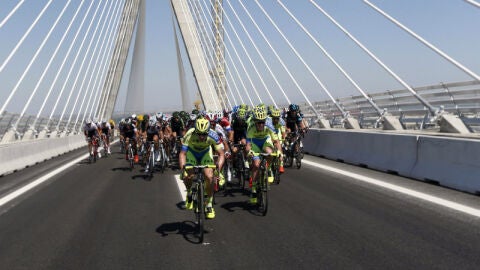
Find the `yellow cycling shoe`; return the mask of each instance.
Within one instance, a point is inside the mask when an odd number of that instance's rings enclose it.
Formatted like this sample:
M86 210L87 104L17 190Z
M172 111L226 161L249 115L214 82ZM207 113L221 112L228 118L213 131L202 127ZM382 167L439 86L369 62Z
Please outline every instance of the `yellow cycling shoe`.
M185 201L185 209L188 210L192 210L193 208L193 201L190 194L190 197L188 194Z
M268 176L267 179L268 179L268 183L273 183L274 181L274 177L272 176Z
M215 218L215 212L213 208L214 207L207 207L206 212L206 217L207 219L211 219Z

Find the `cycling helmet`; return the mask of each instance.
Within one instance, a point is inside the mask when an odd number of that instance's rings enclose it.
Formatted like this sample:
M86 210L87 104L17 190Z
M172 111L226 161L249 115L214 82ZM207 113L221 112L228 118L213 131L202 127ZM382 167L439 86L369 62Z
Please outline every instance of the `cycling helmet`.
M200 113L198 109L194 109L191 111L191 115L192 114L198 115Z
M298 111L299 110L299 106L295 104L290 104L289 106L289 110L292 111Z
M197 114L192 113L192 114L189 115L189 118L191 121L195 121L197 118Z
M276 108L273 108L271 111L271 116L274 117L279 118L280 116L280 110Z
M87 125L92 124L92 120L89 118L88 117L85 121L85 125L86 123Z
M267 118L267 114L266 110L264 106L256 106L254 110L254 120L265 120Z
M156 123L156 119L153 117L149 119L149 124L150 126L154 126Z
M176 112L173 112L172 117L175 118L180 118L180 113L178 111L174 111Z
M162 119L163 115L163 113L161 112L157 112L156 115L157 120L161 121L160 120Z
M206 119L202 118L200 118L196 120L195 125L195 132L198 134L204 134L208 133L208 132L210 128L210 121Z
M216 121L217 117L216 113L212 112L208 112L206 115L206 119L210 121Z
M136 114L132 114L131 117L132 119L136 119L137 117L137 115Z
M244 109L239 109L237 113L237 118L240 119L245 120L246 118L246 110Z

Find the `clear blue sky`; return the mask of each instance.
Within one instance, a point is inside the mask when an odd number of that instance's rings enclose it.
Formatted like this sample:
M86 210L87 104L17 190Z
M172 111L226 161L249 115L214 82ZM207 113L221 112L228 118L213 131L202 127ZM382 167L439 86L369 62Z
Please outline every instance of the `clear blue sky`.
M472 79L447 62L359 0L315 0L320 5L411 86L420 86L445 82L463 81ZM462 0L405 0L401 1L371 0L379 7L476 73L480 74L480 9L473 6ZM147 111L167 110L180 107L178 72L170 6L170 0L146 0L147 9L145 87L145 106ZM404 88L377 65L324 16L307 0L283 0L286 6L295 14L317 39L367 93ZM260 0L262 4L322 81L335 97L358 95L354 88L336 69L274 0ZM327 98L318 85L259 10L253 0L242 0L245 4L301 85L311 100L322 100ZM0 75L0 106L18 80L40 42L56 16L49 15L49 23L41 22L21 48L16 56ZM0 29L0 64L5 59L48 0L26 0L23 6L7 24ZM255 29L236 0L229 0L237 11L282 84L288 90L287 95L296 102L302 102L303 98ZM32 68L7 111L20 111L27 98L26 93L40 75L49 58L46 52ZM236 23L236 28L271 91L275 92L279 103L285 102L247 37L242 31L228 5L224 4L228 17ZM2 0L0 4L0 21L4 18L18 1ZM253 71L251 76L264 101L269 103L263 87ZM54 1L47 14L57 14L65 4L65 1ZM238 43L237 48L249 71L253 69ZM187 65L187 78L190 90L194 90L192 75ZM118 101L123 106L126 87L123 83ZM80 0L73 0L67 13L71 14ZM39 90L38 98L34 100L34 104L40 103L46 95ZM235 41L234 34L226 21L227 31ZM43 51L51 53L55 46L51 44ZM254 94L249 86L249 93L255 101ZM33 104L30 113L37 113Z

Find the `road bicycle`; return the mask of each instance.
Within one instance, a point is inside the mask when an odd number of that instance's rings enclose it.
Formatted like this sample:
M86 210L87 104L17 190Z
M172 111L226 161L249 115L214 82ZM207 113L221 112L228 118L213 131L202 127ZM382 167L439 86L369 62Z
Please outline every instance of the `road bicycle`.
M286 140L286 145L284 145L284 150L283 148L284 156L284 162L285 166L292 167L295 160L296 169L300 169L302 160L304 155L303 152L303 145L302 141L303 133L299 133L298 130L293 133L291 133L288 140Z
M195 177L192 184L191 191L192 196L191 196L193 204L193 210L195 215L198 235L200 243L202 243L204 239L204 225L206 217L205 200L206 193L205 188L205 181L204 168L211 168L215 169L217 165L195 165L193 166L186 166L185 169L186 170L194 169L193 170Z
M134 168L134 150L132 144L132 140L129 140L128 144L127 145L127 152L128 160L130 165L130 169L133 170Z
M258 181L257 179L256 183L257 199L257 204L259 212L264 216L267 214L268 208L268 192L270 183L269 182L269 178L274 178L273 173L271 169L271 164L278 162L277 159L277 153L259 153L260 160L260 164Z
M147 157L146 159L145 172L149 174L149 176L153 176L153 173L155 169L155 142L153 141L149 141L145 143L149 146L145 148L147 149L147 152L145 156Z
M92 145L92 153L90 153L89 160L90 163L94 163L96 162L98 158L98 154L99 140L97 137L92 137L94 138L90 138Z
M234 166L235 174L238 179L239 184L242 189L246 188L245 187L245 182L249 177L249 167L248 160L245 155L245 145L243 144L234 144L233 146L237 148L238 149L236 153L235 154L235 159L234 157L235 162Z

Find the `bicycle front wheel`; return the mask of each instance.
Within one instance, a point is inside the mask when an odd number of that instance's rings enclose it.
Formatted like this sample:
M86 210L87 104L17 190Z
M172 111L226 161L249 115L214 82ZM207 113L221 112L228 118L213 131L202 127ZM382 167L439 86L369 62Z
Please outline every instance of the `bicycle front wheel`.
M258 207L260 214L261 212L264 217L267 213L268 209L268 181L267 177L268 177L267 173L267 169L265 169L261 171L259 182L259 189L257 189L258 197Z
M202 243L204 238L204 224L205 220L204 199L204 195L205 197L203 184L201 184L197 186L197 192L198 190L197 197L197 201L195 209L196 219L197 219L198 231L199 242Z

